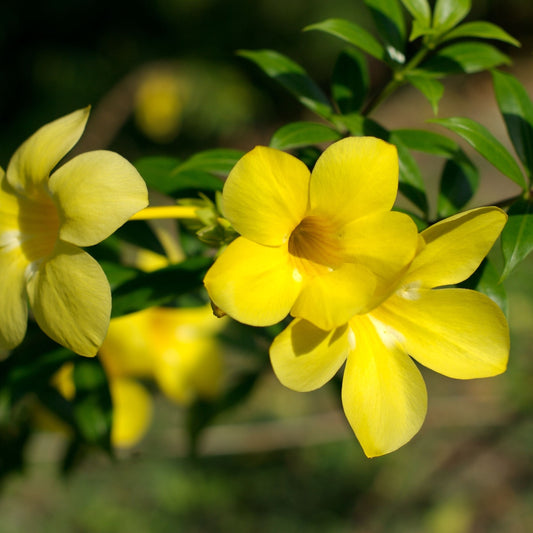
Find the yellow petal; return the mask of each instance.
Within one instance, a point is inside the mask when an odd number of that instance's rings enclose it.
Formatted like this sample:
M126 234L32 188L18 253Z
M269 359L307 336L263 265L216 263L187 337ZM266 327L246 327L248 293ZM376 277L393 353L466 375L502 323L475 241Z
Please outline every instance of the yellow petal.
M333 224L344 224L377 211L390 210L396 198L399 172L397 151L395 146L373 137L351 137L339 141L328 147L319 158L313 170L310 185L310 212L329 218Z
M10 249L6 247L0 247L0 347L7 349L12 349L22 342L26 331L28 314L26 296L25 270L28 264L19 248Z
M342 240L346 256L351 260L366 266L377 278L376 294L370 307L375 306L385 298L396 285L412 260L417 249L418 235L416 226L410 217L402 213L386 211L374 214L359 219L345 226L342 236Z
M151 420L152 410L152 404L150 395L144 387L132 380L121 378L110 381L110 388L113 406L113 419L111 435L111 440L114 446L122 448L127 448L136 444L143 436L146 432Z
M115 153L106 151L93 151L77 156L58 169L49 179L49 188L58 207L62 221L59 238L79 246L90 246L96 244L106 238L127 221L130 216L147 206L148 200L146 185L134 167L122 157Z
M31 308L40 327L47 335L60 344L81 355L94 356L104 340L108 326L111 308L111 298L109 284L99 264L88 254L73 246L61 242L57 247L54 255L44 262L30 278L28 282L28 294Z
M268 247L260 245L241 237L232 242L214 263L205 276L204 283L213 302L226 313L238 321L255 326L263 326L275 324L284 318L289 312L300 290L301 284L300 279L291 262L286 245L279 247Z
M11 186L18 191L24 191L29 195L39 194L39 190L46 186L50 172L71 149L76 144L83 133L89 115L90 107L76 111L43 126L20 146L14 154L9 163L7 170L7 178Z
M305 320L296 319L291 322L284 331L275 338L270 348L270 357L274 372L282 384L294 390L303 392L317 389L329 381L341 367L349 353L354 346L353 335L346 325L330 331L321 330Z
M373 297L376 285L376 279L369 269L362 265L346 263L338 269L327 273L315 276L305 284L291 311L292 316L304 319L325 330L330 330L347 323L352 316L367 308Z
M404 280L406 284L414 283L430 288L458 283L469 277L476 269L489 251L505 225L508 216L500 209L495 207L483 207L455 215L433 225L422 232L422 236L426 244L425 248L415 258Z
M394 451L409 441L419 430L424 420L427 409L427 393L423 379L415 364L405 353L397 343L395 338L386 332L377 332L375 326L367 316L356 317L350 324L356 337L356 349L348 357L344 373L342 389L342 400L345 413L367 457L379 456Z
M452 378L467 379L493 376L505 372L509 351L509 333L506 320L500 308L486 296L480 293L464 289L439 289L435 290L413 289L392 297L378 309L372 312L374 316L394 329L404 338L405 347L409 354L424 366Z
M308 192L310 172L302 162L287 153L271 148L259 146L243 156L231 171L224 186L223 197L223 206L224 214L238 232L248 239L260 244L278 246L287 241L291 232L303 218L308 204Z

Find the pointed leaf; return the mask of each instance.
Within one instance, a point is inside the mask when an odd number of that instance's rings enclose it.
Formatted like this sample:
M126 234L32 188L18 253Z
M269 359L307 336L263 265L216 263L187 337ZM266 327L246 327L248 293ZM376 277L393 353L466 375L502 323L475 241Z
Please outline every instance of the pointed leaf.
M418 74L408 74L406 77L409 82L425 96L431 105L434 114L438 115L438 105L444 93L444 87L442 83L432 78Z
M473 41L466 41L452 44L441 49L437 53L421 64L420 69L431 75L439 77L450 74L465 73L474 73L493 68L500 65L507 64L511 62L508 56L507 56L491 45L484 43Z
M371 34L360 26L356 24L343 19L328 19L321 22L310 25L304 28L304 31L313 30L318 30L335 36L353 45L379 60L384 61L387 56L384 48Z
M238 160L244 155L244 151L231 149L212 149L196 153L178 166L175 172L180 173L184 171L193 169L211 173L222 176L226 176L231 170Z
M302 67L287 57L277 52L270 50L266 50L250 51L244 50L239 52L240 55L252 61L268 75L279 83L290 92L306 107L312 111L326 118L330 117L333 111L327 98L315 82L310 78Z
M295 122L284 126L277 130L273 135L270 144L271 147L281 150L285 150L307 146L324 142L328 142L338 140L341 136L338 132L328 126L322 124L307 122Z
M512 205L508 212L509 218L501 236L501 242L504 261L504 268L501 279L506 278L511 271L533 250L533 207L532 203L526 200L520 200Z
M463 19L469 12L471 8L471 0L437 0L434 11L433 24L434 28L443 33L453 27Z
M499 108L505 122L509 136L518 155L525 167L530 178L533 176L533 104L525 88L516 78L509 74L498 71L492 72L495 93Z
M520 46L520 42L514 38L497 25L484 21L475 21L462 24L453 29L442 38L441 42L448 41L454 39L476 37L474 38L491 39L506 42L518 47Z
M407 9L414 19L420 22L422 26L429 27L431 22L431 11L430 6L427 0L401 0L403 5Z
M401 6L398 0L364 0L371 13L373 19L380 36L387 45L387 51L392 60L402 65L405 61L405 37L406 31L405 26L405 22Z
M447 158L454 156L460 147L452 140L440 134L433 132L424 130L404 129L399 130L394 130L394 134L409 149Z
M352 48L342 51L337 59L332 77L332 95L341 113L346 114L360 111L364 103L368 93L370 81L366 59L364 55L357 49Z
M527 187L525 179L516 161L503 145L482 125L468 118L453 117L446 119L434 119L430 121L441 125L453 131L459 135L478 151L480 154L505 175L511 179L521 187L526 189Z

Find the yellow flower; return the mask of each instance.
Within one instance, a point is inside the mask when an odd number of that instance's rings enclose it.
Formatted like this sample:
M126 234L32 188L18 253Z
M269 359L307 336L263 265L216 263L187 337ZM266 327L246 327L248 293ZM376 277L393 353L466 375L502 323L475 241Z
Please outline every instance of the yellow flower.
M271 360L275 373L283 384L298 391L312 390L326 384L346 361L343 380L342 397L344 411L367 456L371 457L385 454L402 446L418 432L425 417L427 406L427 395L423 378L409 355L428 368L452 378L467 379L493 376L505 371L509 352L509 333L506 319L497 305L485 295L472 290L444 287L461 282L472 274L490 249L506 222L506 213L496 208L479 208L443 220L422 232L420 249L394 294L370 313L354 316L345 324L329 331L320 330L305 320L294 320L273 342L270 352Z
M398 181L398 158L395 146L371 137L345 138L333 144L324 151L311 173L303 163L291 155L271 148L257 147L243 157L231 171L223 191L223 208L225 216L241 236L229 245L206 274L205 285L214 304L232 317L244 323L259 326L271 325L283 319L289 312L296 317L303 318L324 329L330 329L345 323L354 314L370 309L386 298L416 253L417 232L412 220L404 214L390 211L396 198Z
M56 169L58 164L77 142L83 133L89 112L86 107L42 127L19 147L11 159L5 173L0 169L0 312L0 347L10 349L19 344L25 335L28 313L27 298L37 322L43 331L57 342L79 354L93 356L104 339L109 321L111 300L109 284L99 264L79 247L95 245L110 235L132 215L147 205L147 190L144 182L132 165L116 153L101 150L80 154Z

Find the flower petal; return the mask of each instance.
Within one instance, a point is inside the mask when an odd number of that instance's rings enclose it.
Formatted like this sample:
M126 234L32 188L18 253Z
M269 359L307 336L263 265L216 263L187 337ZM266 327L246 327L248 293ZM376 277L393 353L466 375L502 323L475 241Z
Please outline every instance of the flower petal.
M128 448L134 445L143 437L150 423L152 414L152 403L150 395L146 389L141 385L130 379L121 378L110 381L110 390L112 398L113 408L113 420L111 434L111 439L114 446L124 448Z
M371 307L376 305L386 298L396 285L412 260L417 249L418 235L416 226L410 217L402 213L388 211L374 214L361 218L345 226L342 236L342 240L345 253L351 260L366 266L377 278L376 294Z
M115 153L101 150L81 154L71 160L54 172L49 181L49 188L57 204L62 221L59 238L79 246L90 246L96 244L106 238L127 221L130 216L147 206L148 200L146 184L133 166L121 156Z
M350 323L356 337L356 348L348 357L344 373L342 389L342 400L345 413L367 457L379 456L394 451L410 440L419 430L424 420L427 409L427 393L423 379L417 367L396 342L395 338L385 334L381 336L368 316L361 316L353 319Z
M94 356L105 338L109 322L111 307L111 298L109 284L101 267L91 256L74 246L59 242L53 255L43 263L28 281L28 293L30 304L38 324L47 335L60 344L81 355Z
M308 203L308 192L310 173L305 164L289 154L272 148L258 146L243 156L232 169L224 186L223 195L223 206L224 214L238 232L248 239L260 244L278 246L287 241L292 231L304 217Z
M270 348L270 357L274 372L282 384L294 390L302 392L313 390L322 386L330 380L341 367L354 345L353 335L346 325L330 331L324 331L304 320L295 319L291 322L284 331L275 338Z
M317 161L312 173L310 185L310 213L327 217L334 224L344 224L377 211L390 210L395 200L397 192L399 168L397 150L395 146L373 137L350 137L334 143L326 149Z
M291 311L292 316L305 319L324 330L330 330L347 323L352 316L366 309L374 296L376 284L376 278L369 269L362 265L346 263L339 268L325 274L315 276L305 284Z
M476 269L489 251L505 225L508 216L500 209L495 207L482 207L452 216L437 223L428 228L421 233L426 245L414 260L405 278L405 283L415 283L424 287L430 288L458 283L469 277Z
M509 351L509 333L506 319L499 307L486 296L475 291L461 289L413 290L403 293L406 297L396 295L371 314L379 320L387 324L403 336L406 350L412 357L425 366L446 376L459 379L467 379L493 376L505 372Z
M300 278L291 262L286 245L279 247L265 247L241 237L231 243L215 262L205 276L204 283L214 304L236 320L250 325L259 326L272 325L283 319L289 312L301 288Z
M47 124L42 127L23 143L12 156L7 169L7 178L11 186L18 191L22 191L31 196L35 194L46 185L50 172L71 149L78 141L83 133L91 108L86 107Z
M22 342L26 332L28 315L26 296L25 270L28 263L18 247L11 249L0 246L0 347L6 349L12 349Z

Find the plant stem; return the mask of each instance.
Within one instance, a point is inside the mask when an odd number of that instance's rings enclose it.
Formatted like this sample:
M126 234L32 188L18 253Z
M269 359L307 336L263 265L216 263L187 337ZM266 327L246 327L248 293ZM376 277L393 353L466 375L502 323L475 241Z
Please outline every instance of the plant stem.
M131 217L129 220L142 220L165 219L197 219L197 206L155 206L153 207L148 207L140 211Z

